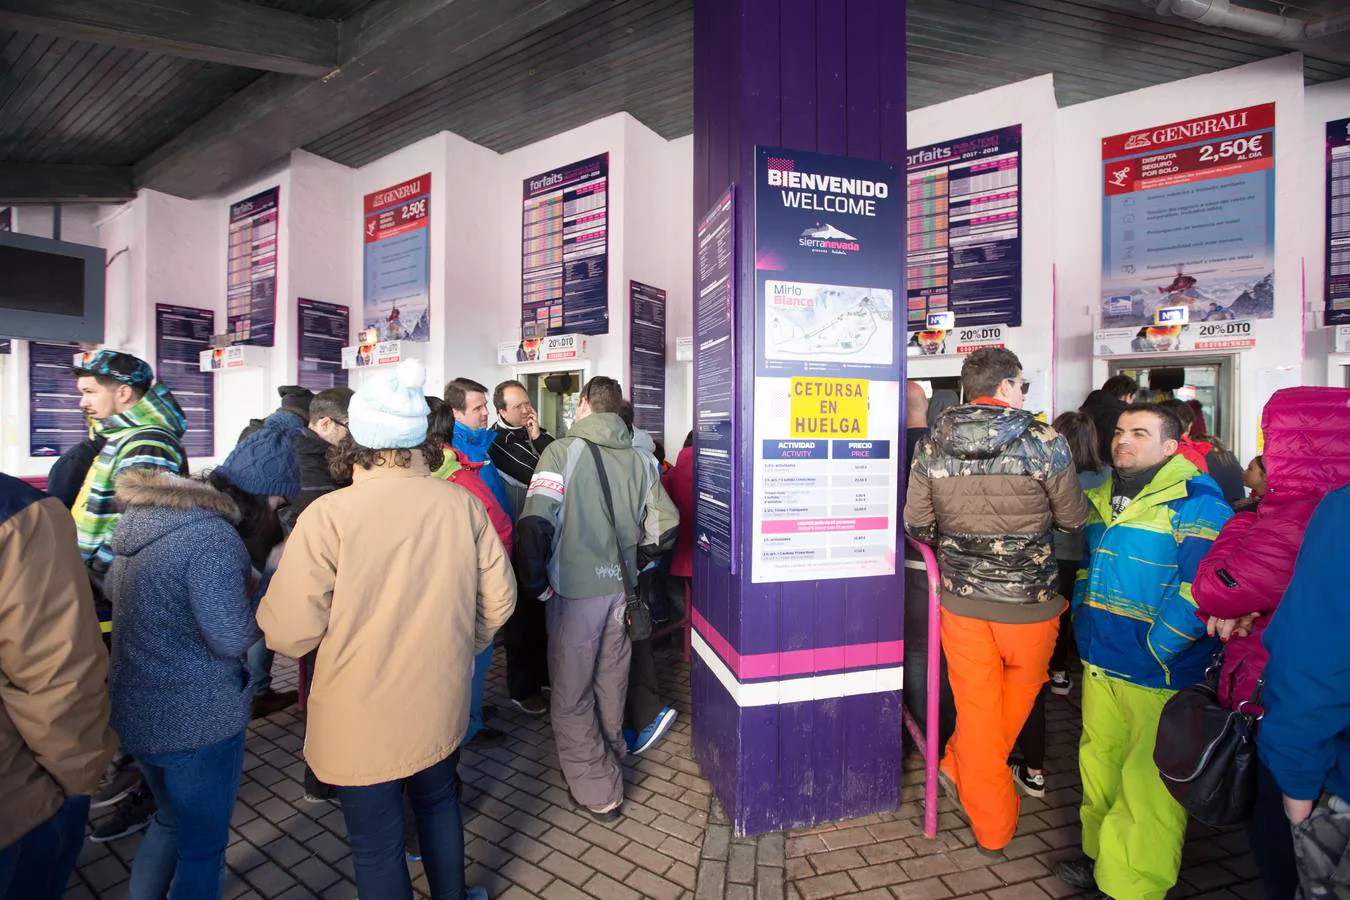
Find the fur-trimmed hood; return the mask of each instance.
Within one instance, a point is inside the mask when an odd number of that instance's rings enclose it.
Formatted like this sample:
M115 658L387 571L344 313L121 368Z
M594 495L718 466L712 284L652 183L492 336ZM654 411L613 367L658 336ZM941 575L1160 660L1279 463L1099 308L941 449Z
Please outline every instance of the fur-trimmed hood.
M111 548L116 555L131 556L167 535L184 539L188 529L204 520L223 519L234 526L241 518L240 510L233 499L202 481L186 478L157 469L132 469L120 476L116 484L116 499L124 511L111 542Z

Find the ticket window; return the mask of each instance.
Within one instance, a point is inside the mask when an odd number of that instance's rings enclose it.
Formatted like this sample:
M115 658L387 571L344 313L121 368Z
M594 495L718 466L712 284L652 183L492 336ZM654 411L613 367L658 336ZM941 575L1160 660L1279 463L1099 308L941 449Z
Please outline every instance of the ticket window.
M585 373L579 370L528 374L523 379L532 402L538 414L541 428L557 438L564 437L576 418L576 412Z
M1210 434L1219 438L1226 447L1234 447L1238 420L1237 383L1233 361L1227 357L1189 360L1167 359L1165 365L1149 360L1122 361L1111 364L1111 374L1125 374L1135 379L1140 385L1139 400L1154 402L1173 398L1199 401Z

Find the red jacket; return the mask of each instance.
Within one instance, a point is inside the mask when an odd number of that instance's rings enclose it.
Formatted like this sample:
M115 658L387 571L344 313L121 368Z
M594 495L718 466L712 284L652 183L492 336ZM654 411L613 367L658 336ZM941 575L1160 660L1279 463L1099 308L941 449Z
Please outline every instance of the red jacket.
M1264 453L1268 491L1255 512L1238 512L1225 525L1201 565L1191 588L1201 618L1238 618L1259 612L1249 636L1232 638L1226 646L1219 688L1221 701L1232 708L1250 698L1269 658L1261 638L1291 579L1306 527L1317 505L1328 491L1350 482L1350 389L1303 387L1276 391L1263 411Z
M1206 457L1213 448L1212 444L1205 442L1197 442L1187 435L1183 435L1179 442L1178 453L1194 465L1203 473L1209 474L1209 465Z
M662 485L678 509L679 519L676 543L670 570L672 575L683 577L692 577L694 541L694 451L691 446L680 450L675 466L662 476Z
M445 462L433 475L466 489L482 502L509 558L512 552L513 528L510 517L503 509L478 471L487 463L473 463L461 452L450 446L444 446Z

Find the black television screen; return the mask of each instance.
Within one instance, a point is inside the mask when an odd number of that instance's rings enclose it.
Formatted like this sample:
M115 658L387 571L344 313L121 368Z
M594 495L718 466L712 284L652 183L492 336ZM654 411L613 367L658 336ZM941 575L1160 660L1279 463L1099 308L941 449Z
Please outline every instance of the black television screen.
M104 334L105 251L101 248L0 231L0 337L24 338L40 340L102 342Z

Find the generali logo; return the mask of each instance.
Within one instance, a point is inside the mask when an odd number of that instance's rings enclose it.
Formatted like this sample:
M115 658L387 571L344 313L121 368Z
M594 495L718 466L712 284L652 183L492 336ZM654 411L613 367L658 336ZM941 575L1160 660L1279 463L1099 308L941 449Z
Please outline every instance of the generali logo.
M1151 147L1153 142L1148 132L1140 132L1129 137L1124 146L1124 150L1136 150Z

